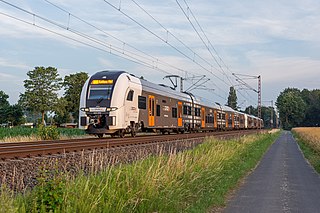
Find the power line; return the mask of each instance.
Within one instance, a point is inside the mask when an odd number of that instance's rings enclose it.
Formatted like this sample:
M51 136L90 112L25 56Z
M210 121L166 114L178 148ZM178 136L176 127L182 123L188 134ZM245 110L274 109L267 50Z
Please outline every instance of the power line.
M140 50L132 45L131 45L111 34L100 28L95 25L91 24L90 22L86 21L78 16L75 15L61 7L55 4L48 0L43 0L46 2L71 16L80 21L90 26L108 36L120 42L125 46L128 46L133 49L145 55L162 64L175 69L182 72L186 72L186 71L182 69L170 64L160 60L157 58L145 52ZM141 57L143 57L142 55Z
M118 8L107 0L103 0L104 2L114 9L119 12L132 21L147 31L154 36L174 49L185 57L192 61L192 62L196 64L206 71L210 73L217 78L227 85L229 86L225 81L208 69L206 68L198 62L194 60L194 59L187 55L176 47L174 46L168 41L164 39L154 32L145 26L135 19L133 18L122 10L121 9L120 7ZM217 84L216 87L218 87Z

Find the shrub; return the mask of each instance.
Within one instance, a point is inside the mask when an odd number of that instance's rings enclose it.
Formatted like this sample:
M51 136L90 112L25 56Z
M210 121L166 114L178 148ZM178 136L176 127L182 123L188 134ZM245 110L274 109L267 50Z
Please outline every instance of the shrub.
M51 126L45 127L44 125L40 125L38 129L38 136L43 140L56 140L60 138L60 135L58 130L57 127L53 126Z

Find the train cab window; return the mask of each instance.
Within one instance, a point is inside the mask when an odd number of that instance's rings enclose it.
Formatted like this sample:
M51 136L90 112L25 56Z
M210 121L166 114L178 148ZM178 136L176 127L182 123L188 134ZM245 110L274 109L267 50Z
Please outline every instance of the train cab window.
M160 116L160 105L156 105L156 116Z
M142 96L138 96L138 108L141 109L146 109L147 102L146 101L146 97Z
M88 98L90 100L97 100L101 99L101 100L105 99L110 100L112 90L113 86L114 85L109 85L99 84L101 85L92 84L91 86L90 84Z
M172 108L172 118L177 118L177 108L173 107Z
M131 89L128 93L127 97L127 101L133 101L134 91L132 90Z

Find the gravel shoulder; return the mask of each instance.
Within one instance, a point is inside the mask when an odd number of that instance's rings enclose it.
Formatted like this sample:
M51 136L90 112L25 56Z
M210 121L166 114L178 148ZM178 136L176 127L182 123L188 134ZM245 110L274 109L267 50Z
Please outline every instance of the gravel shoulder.
M320 177L305 159L295 140L290 132L283 132L280 136L267 152L256 169L246 178L244 183L230 200L223 212L271 212L320 212Z

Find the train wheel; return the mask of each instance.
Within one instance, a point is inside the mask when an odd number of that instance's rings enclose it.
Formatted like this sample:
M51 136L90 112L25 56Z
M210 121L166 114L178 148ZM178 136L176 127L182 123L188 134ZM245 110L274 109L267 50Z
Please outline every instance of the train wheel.
M119 137L124 138L125 136L125 130L119 130L118 135Z
M131 136L134 137L136 136L136 132L135 128L132 128L131 131Z
M103 134L97 134L98 138L103 138Z

